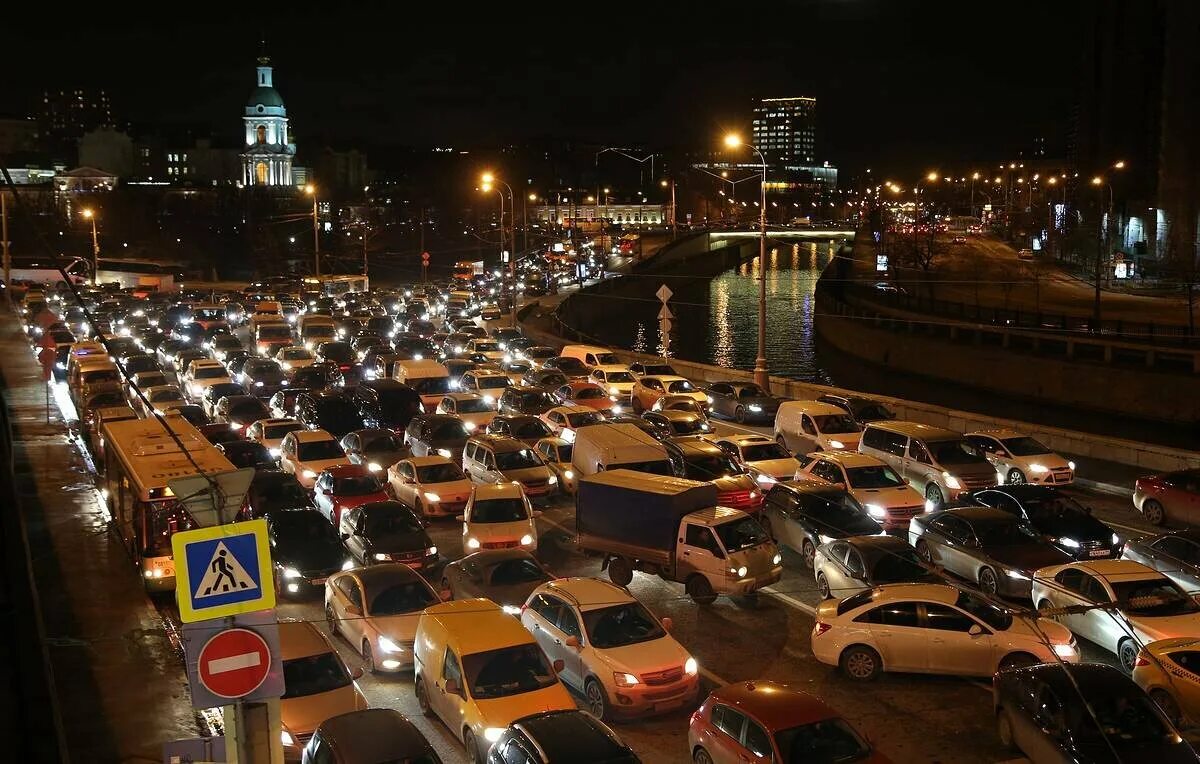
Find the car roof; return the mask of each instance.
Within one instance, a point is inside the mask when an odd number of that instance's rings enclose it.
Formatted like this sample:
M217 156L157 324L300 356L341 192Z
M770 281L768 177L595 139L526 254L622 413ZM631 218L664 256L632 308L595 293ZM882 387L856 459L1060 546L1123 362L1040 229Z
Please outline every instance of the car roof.
M328 653L336 653L329 643L317 628L310 622L287 618L278 620L278 632L281 651L283 660L287 660Z
M768 680L752 680L729 684L716 689L708 696L713 701L733 706L743 711L773 731L840 717L838 713L814 695L794 689L788 685Z
M686 455L691 454L702 454L725 453L720 447L705 438L698 436L682 436L669 438L665 442L675 446ZM652 413L665 414L661 411ZM685 414L690 412L678 412Z
M695 518L703 522L711 524L723 522L745 514L739 510L721 506L714 506L698 510L688 514L689 518Z
M332 434L322 429L316 429L314 430L298 430L288 434L289 436L293 437L299 442L313 442L325 440L337 440Z
M252 424L258 424L264 426L264 427L269 426L285 424L300 424L295 418L281 418L271 417L258 420Z
M678 375L646 375L640 378L643 380L658 380L662 382L689 381L686 378ZM651 364L655 366L659 364Z
M403 563L388 563L355 568L351 572L358 577L369 591L373 588L399 582L404 583L422 580L420 575L407 565Z
M574 709L538 713L515 720L512 725L530 740L546 761L555 762L579 761L600 762L626 759L629 749L604 723L584 711Z
M585 413L595 413L596 410L590 407L575 405L564 405L555 407L549 410L566 414Z
M848 468L887 465L879 459L871 455L852 451L824 451L816 452L809 455L815 459L821 459L833 462Z
M1066 701L1082 697L1101 697L1118 689L1129 694L1145 695L1124 672L1106 664L1084 662L1070 665L1069 670L1059 663L1044 663L1016 670L1011 673L1012 679L1019 679L1024 676L1032 676L1050 686L1060 698Z
M503 612L499 605L487 598L472 598L435 604L423 611L422 619L429 618L439 622L445 631L448 643L460 657L517 645L536 644L533 638L517 619Z
M770 443L775 442L766 436L752 433L735 433L735 434L723 436L717 439L717 442L728 442L741 447L748 445L753 445Z
M975 435L986 436L998 439L1006 439L1018 437L1024 437L1024 434L1008 428L996 428L992 429L977 430L967 433L967 435Z
M947 429L914 422L892 420L894 421L872 422L866 427L886 430L913 437L929 440L957 439L961 437L960 433Z
M473 392L451 392L443 394L443 398L448 398L455 401L476 400L482 400L483 396L481 394Z
M622 371L627 372L630 370L628 364L600 364L593 367L593 370L601 370L607 373L609 372Z
M846 416L846 411L840 407L830 403L812 400L807 400L803 401L786 401L780 404L780 413L788 409L793 409L814 415L829 415Z
M483 433L478 435L474 435L469 439L475 442L480 446L487 447L494 451L500 451L502 452L523 450L529 447L522 441L505 435L494 433Z
M543 585L542 589L549 593L560 593L583 611L626 602L637 601L628 591L607 581L590 577L570 577L552 580Z
M416 467L422 467L437 464L454 464L451 460L440 455L429 455L425 456L414 456L403 460L411 463Z
M1110 559L1107 560L1083 561L1071 564L1071 567L1077 567L1108 581L1158 579L1166 578L1163 574L1142 564L1131 560Z
M916 600L936 602L947 604L955 604L960 594L960 590L956 587L944 584L928 583L898 583L874 588L871 603L900 600Z
M499 483L477 484L473 486L472 491L474 498L478 501L507 498L517 498L523 496L524 493L521 485L508 482Z

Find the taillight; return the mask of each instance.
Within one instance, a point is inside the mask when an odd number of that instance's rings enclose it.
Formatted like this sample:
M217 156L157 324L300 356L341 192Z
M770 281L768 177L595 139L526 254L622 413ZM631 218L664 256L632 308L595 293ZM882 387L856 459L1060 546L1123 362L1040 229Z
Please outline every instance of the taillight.
M831 630L832 626L829 624L818 622L814 625L813 635L811 636L815 637L819 636Z
M1148 655L1144 650L1140 650L1135 660L1134 667L1150 666L1150 661Z

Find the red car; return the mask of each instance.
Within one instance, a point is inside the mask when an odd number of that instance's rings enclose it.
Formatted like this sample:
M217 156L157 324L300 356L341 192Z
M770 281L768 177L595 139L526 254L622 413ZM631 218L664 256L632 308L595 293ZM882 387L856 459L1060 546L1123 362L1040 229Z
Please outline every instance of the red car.
M387 501L389 498L379 477L368 469L367 465L343 465L328 468L318 476L314 483L314 503L318 511L330 520L334 527L338 526L342 512L357 506L372 502Z
M688 740L695 764L739 764L756 761L794 762L807 761L848 761L888 764L889 759L874 749L869 742L831 708L814 696L768 680L754 680L728 685L713 691L690 719Z
M572 382L560 387L554 392L554 396L564 405L571 406L581 406L591 408L606 414L621 413L621 408L614 400L617 396L611 395L605 388L598 384L589 382Z
M1161 525L1169 518L1176 523L1190 525L1195 524L1200 517L1200 469L1186 470L1143 477L1136 480L1132 499L1135 506L1147 521L1155 525Z

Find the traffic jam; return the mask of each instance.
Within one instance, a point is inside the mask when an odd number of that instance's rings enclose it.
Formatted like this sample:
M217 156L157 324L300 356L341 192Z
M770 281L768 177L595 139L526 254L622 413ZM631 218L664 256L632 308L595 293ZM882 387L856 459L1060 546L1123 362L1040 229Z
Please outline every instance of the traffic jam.
M962 433L898 419L884 402L832 390L812 400L780 399L745 377L705 382L679 374L673 363L595 345L539 341L520 329L512 308L598 274L548 253L523 258L510 275L463 261L449 280L373 288L365 277L277 278L238 290L134 294L115 285L27 288L17 306L32 348L94 469L97 493L145 591L170 618L183 622L245 612L271 590L271 639L257 638L255 626L208 640L196 677L216 706L257 692L279 700L279 740L287 761L332 762L330 750L372 742L359 761L620 762L675 760L712 763L916 760L876 742L833 698L866 704L891 675L908 675L902 690L952 697L959 686L979 697L970 728L992 749L1038 761L1197 761L1183 733L1200 717L1200 532L1186 530L1200 510L1200 471L1139 478L1123 510L1141 534L1093 510L1076 484L1076 465L1023 432L996 429ZM804 648L777 665L804 665L805 683L788 673L732 675L720 642L747 638L777 610ZM208 518L170 481L224 477L241 502ZM234 678L273 661L282 668L247 690ZM929 674L967 678L950 685Z

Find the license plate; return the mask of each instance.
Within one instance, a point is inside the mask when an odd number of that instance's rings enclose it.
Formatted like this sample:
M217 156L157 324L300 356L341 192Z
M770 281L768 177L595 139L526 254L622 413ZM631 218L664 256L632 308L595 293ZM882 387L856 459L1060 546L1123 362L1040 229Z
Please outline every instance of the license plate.
M1109 550L1093 550L1089 552L1089 557L1107 557L1111 554Z
M654 704L655 711L658 712L670 710L677 708L682 705L686 696L676 699L662 702L658 702Z
M327 582L327 578L318 578L316 579L312 579L311 584L315 586L323 585Z

